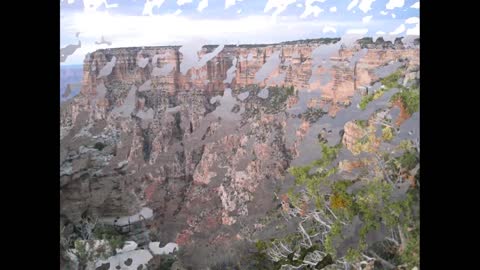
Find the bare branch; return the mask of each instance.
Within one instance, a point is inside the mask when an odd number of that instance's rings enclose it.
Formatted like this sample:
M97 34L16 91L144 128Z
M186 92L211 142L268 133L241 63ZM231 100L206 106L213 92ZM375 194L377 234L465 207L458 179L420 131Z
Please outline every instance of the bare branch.
M302 236L308 240L309 246L312 246L312 243L310 238L308 234L303 227L302 222L300 222L299 225L300 230L302 234Z
M385 239L390 241L394 243L396 246L400 246L400 243L394 239L389 237L386 237Z
M303 260L304 263L315 266L317 263L312 262L305 260Z
M395 130L397 128L384 121L377 119L375 119L374 124L378 124L384 126L389 127Z
M287 264L283 265L282 265L280 269L282 269L284 267L291 267L288 269L300 269L305 266L307 266L307 264L302 264L298 266L294 266Z
M313 212L312 215L313 218L318 222L325 226L329 229L332 227L326 223L328 222L323 221L320 217L317 212Z
M390 179L389 175L386 171L385 167L381 158L377 153L374 153L374 155L377 161L377 163L380 167L385 178L389 183L393 185L393 181Z
M374 260L374 258L372 257L370 257L364 254L364 253L360 254L365 258L370 261L370 260Z
M333 212L330 208L330 207L326 205L327 210L332 214L335 219L339 221L342 225L347 225L347 224L338 218Z
M292 251L281 242L280 241L280 246L286 251L289 253L292 253Z

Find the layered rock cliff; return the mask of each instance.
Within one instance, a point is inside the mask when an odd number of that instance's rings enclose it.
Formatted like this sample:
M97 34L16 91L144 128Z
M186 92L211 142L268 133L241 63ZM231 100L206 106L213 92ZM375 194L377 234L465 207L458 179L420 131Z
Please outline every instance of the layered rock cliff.
M86 216L94 216L100 219L133 216L146 206L153 211L152 218L146 218L140 232L127 234L142 247L153 241L174 242L179 245L184 266L202 269L228 259L236 260L238 251L246 247L258 220L269 210L277 206L276 193L288 179L286 170L291 163L319 157L312 145L327 122L326 140L333 144L341 140L339 131L348 120L340 114L352 107L352 100L365 88L371 87L383 76L381 70L387 67L416 67L419 63L419 47L400 44L365 48L358 44L342 47L342 40L320 40L263 45L119 48L94 51L87 56L84 63L81 93L61 106L61 161L60 166L61 220L63 224L77 224ZM348 144L357 134L345 134L344 142ZM355 130L349 123L345 131Z

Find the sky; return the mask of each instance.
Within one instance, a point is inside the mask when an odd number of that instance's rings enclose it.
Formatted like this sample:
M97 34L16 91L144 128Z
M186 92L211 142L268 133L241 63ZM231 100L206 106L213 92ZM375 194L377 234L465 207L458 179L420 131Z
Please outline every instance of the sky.
M419 0L414 0L60 0L60 48L81 42L81 46L61 64L66 65L82 64L86 54L102 48L166 45L180 45L194 41L206 44L236 44L269 43L311 38L338 37L348 34L355 34L365 36L396 36L419 35Z

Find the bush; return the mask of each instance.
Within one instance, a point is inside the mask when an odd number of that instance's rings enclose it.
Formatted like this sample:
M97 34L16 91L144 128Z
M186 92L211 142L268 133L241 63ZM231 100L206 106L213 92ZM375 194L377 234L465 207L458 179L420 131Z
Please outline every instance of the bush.
M292 86L288 87L286 89L287 96L289 96L294 94L294 87Z
M76 254L80 262L86 261L87 259L87 254L88 256L86 249L86 242L82 240L76 240L74 243L75 251L76 249Z
M412 150L410 150L405 152L404 153L404 154L398 158L398 160L402 168L404 168L408 170L410 170L414 168L418 162L417 154Z
M165 257L162 257L161 260L159 267L158 266L157 270L170 270L175 261L175 259L173 257L169 256Z
M366 128L368 125L368 120L355 120L355 123L362 128Z
M382 130L382 137L384 141L389 141L393 139L393 133L392 128L388 127L384 127Z
M105 148L106 145L105 144L101 142L97 142L96 144L95 142L94 148L95 148L100 151L104 150L102 149Z
M373 94L368 94L370 95L367 95L363 97L362 98L359 105L360 109L365 110L366 106L372 101L373 101Z
M374 93L367 95L363 97L362 98L359 104L360 109L365 110L366 107L370 102L379 98L386 92L393 88L400 88L402 87L398 82L402 75L402 69L398 69L398 70L388 76L381 79L380 82L386 87L383 89L379 89Z
M248 259L251 263L250 267L247 269L274 269L273 262L271 261L266 253L268 247L268 243L265 241L259 240L255 243L256 249L257 247L257 252L252 253L250 258Z
M268 247L268 245L265 241L259 240L257 240L255 244L256 247L259 252L265 251Z
M338 153L342 146L341 143L331 147L329 146L325 143L321 143L322 151L322 158L313 162L312 165L315 166L319 166L323 168L327 167L329 164L335 160L338 154Z
M403 70L399 69L398 70L389 75L385 77L380 80L383 85L385 85L385 88L391 88L398 87L398 81L401 77L402 73L402 71Z
M94 230L93 232L96 239L101 239L106 240L108 241L111 248L114 252L114 254L117 248L121 249L123 246L125 241L125 237L114 229L113 227L107 226L97 226Z
M419 103L420 93L418 88L407 88L395 94L391 99L392 102L399 100L410 115L411 115L416 112L419 111Z

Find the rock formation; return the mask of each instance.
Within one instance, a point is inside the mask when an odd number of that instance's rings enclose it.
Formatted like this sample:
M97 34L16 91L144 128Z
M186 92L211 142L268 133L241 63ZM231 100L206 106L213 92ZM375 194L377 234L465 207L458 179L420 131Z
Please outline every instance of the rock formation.
M285 180L290 163L298 157L311 155L309 151L320 151L307 146L316 140L324 112L334 117L351 105L352 99L362 86L370 86L380 79L375 69L403 60L405 66L418 66L420 49L403 45L363 49L358 46L340 48L341 41L314 40L309 42L294 42L266 45L228 45L212 54L218 46L204 46L192 55L199 58L187 59L176 46L134 48L102 49L89 54L84 61L81 94L61 106L60 176L61 220L62 224L77 224L83 217L114 218L132 216L147 207L153 211L153 217L144 220L142 239L135 241L140 247L157 240L161 243L176 242L179 246L185 267L196 265L201 270L217 262L218 257L211 257L218 251L224 252L223 257L228 258L244 247L240 243L248 240L256 220L274 206L274 192ZM344 143L348 149L351 137L359 137L355 127L349 122L345 127ZM325 47L331 48L328 54L315 53ZM341 140L338 131L332 137L335 143ZM258 94L267 88L267 97Z

